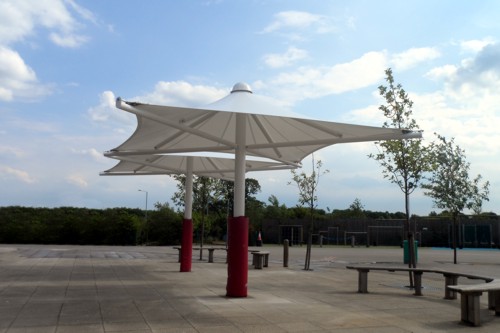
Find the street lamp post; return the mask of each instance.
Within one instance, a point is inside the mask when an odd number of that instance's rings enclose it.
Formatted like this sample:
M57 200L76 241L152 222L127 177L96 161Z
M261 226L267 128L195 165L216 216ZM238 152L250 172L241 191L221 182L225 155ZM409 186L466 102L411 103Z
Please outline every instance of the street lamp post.
M138 189L138 191L143 192L146 194L145 209L145 218L146 236L146 246L148 243L148 230L149 232L148 223L148 191L145 191L141 189Z

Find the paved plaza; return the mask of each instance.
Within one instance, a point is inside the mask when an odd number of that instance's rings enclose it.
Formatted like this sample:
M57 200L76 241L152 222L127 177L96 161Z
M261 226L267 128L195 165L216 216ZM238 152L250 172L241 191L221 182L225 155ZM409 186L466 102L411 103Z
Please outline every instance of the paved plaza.
M192 273L179 273L178 251L171 247L65 246L47 245L0 245L0 332L58 332L272 332L500 332L500 319L487 309L487 294L481 297L481 327L470 327L460 323L460 300L443 300L444 282L442 275L423 273L423 297L414 296L408 288L408 273L369 272L369 294L357 294L357 272L345 269L346 264L368 264L403 265L403 252L402 248L362 247L315 247L312 252L311 271L303 271L305 247L290 247L289 268L283 267L283 247L266 245L264 249L271 252L269 266L259 271L249 265L248 298L225 298L227 271L224 251L215 251L214 263L208 263L206 256L200 261L198 252L194 250ZM450 249L419 248L419 267L434 267L491 276L500 278L500 250L461 250L458 255L459 265L452 265L453 253ZM480 282L461 278L460 284Z

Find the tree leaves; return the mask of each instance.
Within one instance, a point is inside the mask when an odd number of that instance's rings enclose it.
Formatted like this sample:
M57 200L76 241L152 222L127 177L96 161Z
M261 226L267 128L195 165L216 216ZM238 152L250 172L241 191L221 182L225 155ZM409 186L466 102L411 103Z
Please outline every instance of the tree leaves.
M454 138L448 140L444 137L436 134L438 142L431 145L433 161L433 170L432 174L428 179L428 183L421 185L426 190L425 194L433 199L434 204L437 208L450 210L453 216L456 216L465 209L473 209L476 214L481 214L482 201L488 201L489 189L489 182L487 181L481 184L482 178L480 174L473 179L469 178L470 163L466 161L465 151L455 144Z

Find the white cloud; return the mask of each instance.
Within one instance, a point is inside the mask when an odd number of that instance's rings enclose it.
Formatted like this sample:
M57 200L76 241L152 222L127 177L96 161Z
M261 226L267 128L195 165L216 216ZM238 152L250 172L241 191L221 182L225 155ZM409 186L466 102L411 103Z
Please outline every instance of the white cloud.
M163 81L157 83L153 92L145 95L133 98L133 100L157 104L181 106L201 106L215 101L227 95L228 90L204 85L193 85L184 81L171 81L169 82Z
M50 39L59 46L68 47L78 47L89 39L78 33L82 26L82 22L78 20L69 9L71 8L79 17L87 21L96 22L91 12L78 5L74 1L64 0L39 0L35 1L25 0L5 0L0 3L0 44L9 44L20 41L36 33L35 29L39 27L48 28Z
M28 172L6 166L0 166L0 174L4 174L2 178L6 179L11 177L10 176L14 177L16 179L21 181L25 183L33 183L36 181Z
M457 66L453 65L445 65L443 66L434 68L425 74L425 76L431 79L449 79L456 75L457 71Z
M302 11L283 11L274 15L274 20L262 30L262 33L277 33L289 39L299 41L304 40L303 33L322 34L328 33L335 31L335 27L326 16L314 14Z
M264 61L269 67L273 68L277 68L289 66L298 61L308 57L308 51L294 47L289 47L287 51L283 54L268 54L263 57Z
M391 61L396 69L401 70L405 70L414 67L418 64L426 61L435 59L441 56L441 54L436 48L428 47L424 47L420 48L412 48L400 53L393 55Z
M323 16L300 11L284 11L275 15L275 20L265 28L264 28L263 32L268 33L276 31L281 29L288 28L306 28L316 24L320 23L324 20Z
M101 163L107 163L109 162L109 158L104 157L103 154L96 149L95 148L92 148L88 149L84 149L80 150L76 149L72 149L72 152L79 155L86 156L90 157L92 160Z
M66 181L70 184L74 185L81 188L85 188L88 187L88 183L86 179L81 175L77 174L74 174L67 177L66 176Z
M384 71L387 67L387 57L385 52L369 52L350 62L339 64L329 67L302 67L292 72L284 72L271 79L266 83L260 83L259 87L269 91L280 99L294 103L301 100L311 98L316 98L332 94L338 94L366 87L378 83L383 77Z
M35 72L27 65L16 51L0 45L0 100L5 101L10 101L16 98L31 99L43 96L50 92L49 86L40 84L37 79Z
M103 122L107 121L114 116L114 111L116 110L115 105L115 94L111 91L104 91L99 97L99 105L89 108L88 113L90 117L93 121L99 122Z
M80 33L84 21L97 23L91 12L77 4L72 0L39 0L35 1L25 0L2 0L0 4L0 101L27 100L35 99L51 93L51 87L38 81L35 71L25 63L23 56L16 51L13 44L37 37L40 32L47 31L49 40L60 47L71 48L77 48L88 41L89 37Z
M62 34L53 32L49 36L50 40L55 44L62 47L75 48L76 48L83 44L89 40L89 38L85 36L72 34Z
M462 50L463 51L476 53L482 50L485 46L490 45L495 43L494 39L489 37L484 39L472 40L462 41L459 43Z

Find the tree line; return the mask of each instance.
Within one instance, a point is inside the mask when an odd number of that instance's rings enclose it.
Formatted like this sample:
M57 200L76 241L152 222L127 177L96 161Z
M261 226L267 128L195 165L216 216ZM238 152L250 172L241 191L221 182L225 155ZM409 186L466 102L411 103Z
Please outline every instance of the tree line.
M95 245L130 245L152 243L160 245L175 244L179 239L181 224L180 216L171 209L160 208L150 213L146 224L144 211L139 209L123 208L95 209L68 207L50 208L39 208L15 206L0 207L0 243L15 243Z
M69 207L45 208L14 206L0 207L0 243L37 244L111 245L174 245L180 242L182 223L182 209L173 207L165 203L156 203L145 219L145 210L137 208L119 208L97 209ZM277 219L282 220L303 219L309 215L308 208L294 206L290 207L280 203L276 196L270 195L267 203L257 200L255 195L261 190L257 180L251 180L252 185L260 189L250 196L247 206L247 215L251 216L251 232L260 230L264 219ZM193 210L194 235L195 241L199 241L203 233L207 242L216 241L223 241L226 233L227 213L227 202L220 200L213 200L206 206L203 221L200 210ZM324 220L367 217L367 218L402 219L404 213L377 212L364 210L357 198L349 208L332 210L314 209L314 220Z

